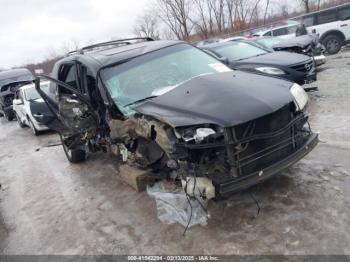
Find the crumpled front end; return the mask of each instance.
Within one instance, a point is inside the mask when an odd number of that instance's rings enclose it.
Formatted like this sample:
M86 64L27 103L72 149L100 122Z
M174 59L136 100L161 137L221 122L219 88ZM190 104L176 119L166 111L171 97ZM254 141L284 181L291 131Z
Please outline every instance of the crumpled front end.
M272 113L235 126L222 127L210 124L178 127L174 128L163 122L143 116L138 118L134 118L124 121L114 120L110 121L111 137L115 138L113 150L122 156L123 161L145 168L152 167L159 179L170 178L175 181L179 181L186 193L192 196L211 198L219 198L228 197L233 193L253 185L278 173L303 157L315 147L318 141L317 135L313 134L308 123L308 117L301 111L297 111L293 102Z
M186 138L176 144L176 153L171 156L178 163L176 171L182 179L189 180L185 177L192 177L192 181L200 177L206 177L210 179L215 189L215 197L227 197L233 193L253 185L276 174L296 162L303 157L315 147L318 141L317 135L313 134L308 123L308 117L302 112L295 112L294 107L292 103L273 113L237 126L223 128L220 133L211 134L201 141L195 138L190 141L184 141Z

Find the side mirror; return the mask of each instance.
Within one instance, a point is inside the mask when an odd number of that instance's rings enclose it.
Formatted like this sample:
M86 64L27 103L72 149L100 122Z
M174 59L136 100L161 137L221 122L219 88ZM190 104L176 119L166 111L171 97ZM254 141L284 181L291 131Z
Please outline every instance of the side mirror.
M222 57L218 59L220 60L218 61L220 61L226 65L230 64L229 63L229 59L226 57Z
M24 104L22 100L20 99L14 99L13 101L13 105L23 105Z

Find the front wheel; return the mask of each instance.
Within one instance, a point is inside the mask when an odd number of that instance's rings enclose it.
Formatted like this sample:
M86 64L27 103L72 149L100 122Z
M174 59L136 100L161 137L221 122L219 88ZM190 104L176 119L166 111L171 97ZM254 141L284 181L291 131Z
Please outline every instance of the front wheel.
M16 118L18 123L21 128L24 128L25 126L25 125L20 119L20 118L16 112Z
M325 37L322 43L325 47L328 54L335 54L339 52L342 46L342 40L339 36L335 35L330 35L326 37Z
M34 136L38 136L39 134L39 132L34 125L32 121L28 118L29 125L31 129Z
M71 149L65 144L64 139L62 135L60 135L60 139L66 156L68 160L72 163L78 163L82 162L86 160L86 151L82 149Z

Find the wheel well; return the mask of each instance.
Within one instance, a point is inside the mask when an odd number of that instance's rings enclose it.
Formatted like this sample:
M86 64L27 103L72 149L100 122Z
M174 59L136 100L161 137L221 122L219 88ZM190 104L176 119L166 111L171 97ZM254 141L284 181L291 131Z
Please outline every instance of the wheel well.
M320 42L321 42L328 36L332 35L336 35L341 38L342 42L343 41L345 40L345 36L341 31L335 30L330 30L332 31L328 31L324 33L321 37Z

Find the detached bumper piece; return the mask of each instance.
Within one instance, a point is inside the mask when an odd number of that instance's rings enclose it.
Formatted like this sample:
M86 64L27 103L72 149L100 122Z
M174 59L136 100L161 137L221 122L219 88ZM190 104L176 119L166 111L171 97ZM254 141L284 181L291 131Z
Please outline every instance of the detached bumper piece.
M240 126L232 128L226 128L225 140L227 144L226 148L231 168L231 172L229 174L213 177L213 182L220 197L227 197L233 193L258 183L277 174L284 169L292 165L298 161L311 151L318 144L318 136L312 133L308 124L307 117L302 113L296 116L292 117L288 106L272 114Z

